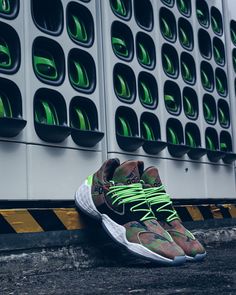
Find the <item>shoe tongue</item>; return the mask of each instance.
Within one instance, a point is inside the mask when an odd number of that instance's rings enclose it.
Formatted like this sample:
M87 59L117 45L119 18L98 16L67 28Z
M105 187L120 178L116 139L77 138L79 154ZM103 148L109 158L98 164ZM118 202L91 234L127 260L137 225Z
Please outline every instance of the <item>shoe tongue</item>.
M140 177L143 171L143 167L144 165L142 161L137 161L131 160L123 163L117 168L116 169L114 173L113 178L112 180L116 183L128 184L132 182L134 183L140 181Z
M162 184L159 174L158 169L154 167L150 167L146 169L142 175L141 179L143 180L145 184L153 185L158 186L162 185Z

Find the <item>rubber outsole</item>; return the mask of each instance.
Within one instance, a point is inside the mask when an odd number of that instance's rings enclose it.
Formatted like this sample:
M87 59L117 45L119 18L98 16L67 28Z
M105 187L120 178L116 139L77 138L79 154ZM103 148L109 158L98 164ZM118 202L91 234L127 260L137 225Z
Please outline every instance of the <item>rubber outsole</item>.
M102 225L105 230L114 241L123 246L129 251L134 254L159 264L171 266L175 266L183 264L186 260L186 256L176 256L173 260L160 255L139 244L129 242L126 237L126 231L124 227L120 225L113 221L110 217L105 214L101 214L97 209L92 199L91 190L91 186L85 181L78 189L75 195L75 200L76 206L86 214L91 217L100 221Z
M197 254L193 257L186 255L186 261L191 262L199 262L201 261L206 257L207 253L205 252L206 253L198 254Z

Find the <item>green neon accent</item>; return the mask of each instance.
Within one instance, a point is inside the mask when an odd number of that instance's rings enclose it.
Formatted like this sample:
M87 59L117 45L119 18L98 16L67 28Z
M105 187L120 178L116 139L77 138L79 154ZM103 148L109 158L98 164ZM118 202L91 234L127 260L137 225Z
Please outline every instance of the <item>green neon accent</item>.
M216 150L213 142L209 136L206 136L206 144L207 148L213 151Z
M35 111L35 118L38 123L42 123L50 125L59 125L59 121L56 110L53 104L43 100L40 100L41 105L43 109L43 114L42 111L41 113L39 109Z
M226 93L225 92L225 90L221 81L217 76L216 79L216 87L218 92L222 94Z
M92 186L93 180L93 175L89 175L87 178L87 184L91 186Z
M3 103L3 101L0 95L0 118L4 117L5 115L5 109Z
M84 67L79 62L75 62L74 60L74 63L77 75L76 79L75 80L72 74L70 74L70 78L73 84L81 88L88 88L90 84L87 73Z
M231 27L231 38L233 43L236 44L236 33Z
M180 28L180 31L181 35L180 36L181 42L184 46L189 47L190 45L190 43L186 34L182 28Z
M185 102L184 106L186 106L185 109L185 113L189 116L194 116L195 113L193 107L188 98L189 97L184 96L184 104Z
M38 75L44 78L52 80L56 80L58 77L57 69L56 66L55 62L53 58L51 59L39 56L35 56L33 57L34 63L34 67Z
M142 123L144 127L146 136L145 139L151 141L155 140L155 136L153 130L150 126L150 125L145 122L142 122Z
M8 98L4 96L0 96L0 117L13 117L12 110L10 102Z
M186 135L186 139L187 145L191 146L192 147L196 147L196 143L195 140L190 132L187 132Z
M5 101L5 112L6 116L10 117L14 117L13 116L11 105L9 99L6 98Z
M197 16L197 17L200 23L204 26L206 26L208 23L208 21L206 17L203 12L199 9L198 8L196 12Z
M195 236L188 230L185 231L186 236L190 237L190 239L195 240L196 240Z
M115 89L117 95L126 99L129 99L131 96L130 90L128 84L124 78L120 75L117 75L117 77L119 81L119 91L116 86Z
M156 215L164 213L169 213L169 215L165 221L170 222L176 219L179 219L179 217L172 205L172 201L171 201L170 197L165 191L164 185L162 185L158 187L145 188L144 190L146 198L151 208L152 207L157 208L156 211ZM161 206L159 205L162 204Z
M182 13L187 13L188 11L186 4L184 0L179 0L178 3L178 4L180 11L184 12Z
M204 13L199 9L196 10L197 18L200 18L202 21L202 18L205 18Z
M115 52L117 54L122 56L127 57L129 54L125 41L120 38L112 37L112 45Z
M193 80L193 78L189 69L187 65L182 60L182 64L184 71L183 76L184 80L191 81Z
M220 107L219 110L219 121L221 125L228 125L228 121L222 109Z
M77 16L73 15L72 16L74 23L75 28L74 33L71 31L70 27L68 28L71 36L79 41L86 43L88 41L88 37L85 25Z
M233 56L233 61L235 67L236 65L236 57Z
M179 144L179 141L177 135L172 128L169 127L168 130L170 137L172 145L173 144Z
M236 72L236 57L233 56L233 65Z
M224 113L220 107L219 109L219 120L222 125L226 125L227 124L227 120Z
M109 187L109 191L107 194L112 200L112 205L118 205L116 206L128 204L130 209L130 212L134 213L137 212L143 212L144 216L139 220L142 221L142 222L146 220L153 219L153 213L150 207L148 205L147 207L147 202L145 194L141 183L133 183L135 184L123 185L113 185Z
M214 122L214 117L208 105L206 104L208 103L204 103L203 105L203 109L205 120L209 122Z
M140 53L138 57L138 58L140 62L141 63L145 65L149 65L151 64L151 60L148 52L140 42L138 45L140 49Z
M143 103L151 105L153 104L153 99L152 94L149 88L150 87L147 87L145 83L141 82L140 83L140 84L142 88L142 94L144 95L141 95L141 99L143 102Z
M214 32L219 33L221 32L221 30L216 20L213 16L211 16L212 24L212 28Z
M217 47L215 45L214 48L214 56L217 63L222 63L223 61L223 60L219 51Z
M201 71L201 77L202 83L204 88L210 89L211 88L211 84L206 73L202 70Z
M127 14L127 12L124 4L122 0L116 0L116 4L115 8L113 5L113 9L119 14L123 16L126 16Z
M48 124L59 125L59 120L57 114L57 112L54 106L55 105L50 104L50 106L48 102L42 102L44 106L46 112L46 116Z
M121 124L122 130L122 134L120 134L127 137L132 136L132 134L130 126L126 119L122 118L123 117L118 117L119 120Z
M10 51L7 44L4 42L6 44L0 44L0 67L8 68L10 67L12 63Z
M171 4L172 0L163 0L163 2L168 3L166 4Z
M41 102L44 108L46 116L46 120L47 124L52 125L56 124L55 123L55 120L53 114L53 113L48 103L44 101Z
M0 12L7 13L9 13L11 9L9 0L0 0Z
M225 142L221 142L223 143L220 143L220 149L223 151L227 151L228 149L228 147L226 143Z
M174 67L169 57L165 54L164 55L164 56L166 63L167 68L165 68L166 72L169 74L173 75L175 71L174 68Z
M75 110L77 115L77 117L79 124L79 128L77 129L84 130L91 130L91 127L89 119L86 112L85 111L83 112L80 108L76 108Z
M169 109L171 109L171 111L176 112L178 109L178 107L175 101L174 96L170 95L164 95L164 99L166 104Z
M168 24L163 17L162 19L161 17L161 20L164 26L164 31L163 33L167 38L172 39L173 37L171 30Z

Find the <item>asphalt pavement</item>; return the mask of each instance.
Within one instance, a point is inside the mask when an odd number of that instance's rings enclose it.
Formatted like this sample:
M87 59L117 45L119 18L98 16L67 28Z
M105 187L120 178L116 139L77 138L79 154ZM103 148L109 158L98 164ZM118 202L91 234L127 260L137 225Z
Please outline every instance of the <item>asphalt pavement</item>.
M107 265L104 267L87 267L80 269L75 267L71 269L57 269L46 272L38 272L36 267L33 271L16 273L11 275L2 273L0 275L0 294L17 294L21 295L28 294L129 294L161 294L165 295L176 294L236 294L236 242L230 242L221 244L209 245L206 247L208 254L206 260L200 263L187 263L180 267L162 267L148 263L137 263L130 266L126 263L121 262L116 258L116 262L111 266ZM120 254L114 250L114 256Z

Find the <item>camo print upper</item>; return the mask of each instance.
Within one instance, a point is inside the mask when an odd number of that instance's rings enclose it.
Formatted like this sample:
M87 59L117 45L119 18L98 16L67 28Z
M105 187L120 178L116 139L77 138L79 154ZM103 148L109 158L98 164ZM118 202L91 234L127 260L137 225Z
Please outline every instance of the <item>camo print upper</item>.
M128 161L119 166L119 159L110 159L105 162L101 168L93 175L92 186L92 195L94 203L97 208L102 214L106 214L117 223L123 226L126 230L126 236L128 241L131 242L141 244L150 250L163 256L171 259L177 256L184 255L183 251L173 241L169 234L158 224L152 211L151 210L149 219L144 221L145 222L140 221L140 217L145 213L141 212L130 212L130 205L118 205L112 204L112 200L107 194L112 185L127 185L128 188L131 183L139 183L140 179L140 175L143 171L143 162L139 161ZM150 210L149 204L145 200L144 208L148 208Z
M130 208L134 205L134 201L131 205L127 204L117 205L119 204L113 204L113 201L110 196L108 196L109 189L114 185L127 185L127 189L131 183L138 183L140 179L139 170L143 171L142 170L142 162L134 161L128 161L120 165L118 159L112 159L105 162L99 171L94 174L93 178L92 191L92 195L94 203L97 208L101 213L106 214L112 218L116 222L122 225L130 221L135 221L139 220L143 217L144 213L142 212L132 212L131 214ZM147 202L144 203L142 208L150 211L150 219L155 218ZM137 205L138 203L141 201L137 201Z
M109 181L111 178L116 168L120 165L119 160L115 158L116 159L110 159L104 162L102 166L97 172L93 174L93 177L91 191L93 200L96 207L102 205L104 202L104 194L108 191L111 184Z
M161 186L162 184L159 174L158 169L154 167L148 167L143 173L141 177L141 178L144 182L144 184L150 187L151 186Z
M170 235L154 220L149 220L142 223L134 222L130 222L124 225L126 229L126 236L129 242L138 243L146 247L150 250L168 258L172 259L176 256L184 255L182 249L176 245Z
M176 244L180 246L188 256L194 257L197 253L201 254L205 252L204 247L200 243L193 235L192 233L183 226L180 219L178 218L168 223L166 220L168 216L168 212L164 212L156 213L156 209L154 206L153 211L158 221L161 225L172 237ZM157 186L161 186L162 184L157 168L153 167L148 167L144 172L141 178L144 182L144 187L148 188ZM169 205L169 209L173 209L174 210L173 206ZM155 206L160 206L164 204L161 203Z
M186 255L194 257L197 254L201 254L205 253L205 249L189 230L188 230L181 224L180 220L175 220L169 223L163 222L161 222L162 227L169 232L175 242L183 249Z

